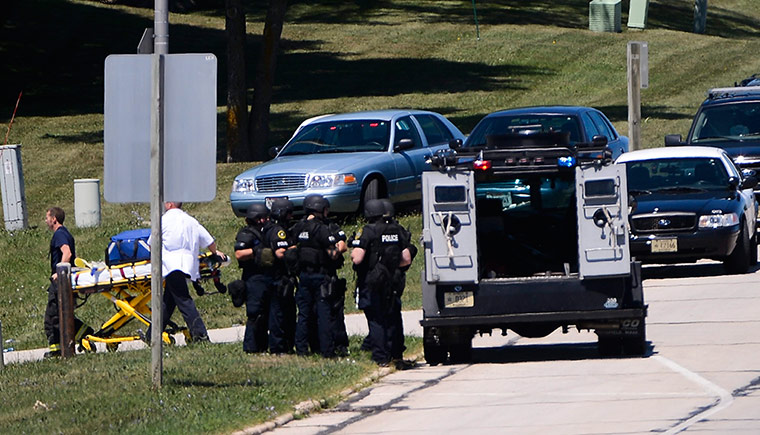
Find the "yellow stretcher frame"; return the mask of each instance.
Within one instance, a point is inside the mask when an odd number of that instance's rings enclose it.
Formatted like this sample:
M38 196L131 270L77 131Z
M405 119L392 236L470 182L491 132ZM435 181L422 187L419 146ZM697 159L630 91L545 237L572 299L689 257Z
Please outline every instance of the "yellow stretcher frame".
M87 352L95 352L94 343L104 343L108 351L116 351L122 342L145 340L142 334L121 335L117 332L132 320L137 319L147 327L151 326L151 274L128 277L112 278L111 270L130 268L134 269L138 266L149 265L149 260L115 266L109 268L109 280L105 282L99 282L83 285L72 285L73 292L85 295L97 293L111 301L118 310L112 317L102 324L99 330L82 338L80 342L80 350ZM224 293L227 288L220 282L221 274L219 268L229 263L229 259L221 259L212 252L199 255L201 281L212 280L219 293ZM182 333L187 341L190 337L187 327L180 327L169 321L168 331L162 333L162 342L172 345L176 343L172 334ZM77 265L84 265L73 272L86 272L93 269L88 263L77 261Z

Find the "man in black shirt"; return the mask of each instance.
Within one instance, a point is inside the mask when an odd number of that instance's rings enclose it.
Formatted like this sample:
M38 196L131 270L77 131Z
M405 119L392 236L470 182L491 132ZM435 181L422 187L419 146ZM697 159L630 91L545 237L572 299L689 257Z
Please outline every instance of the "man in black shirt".
M61 353L60 338L57 272L56 271L58 263L66 263L73 264L76 254L74 238L63 224L65 219L65 212L59 207L52 207L47 210L45 220L47 226L53 233L50 244L49 252L51 269L50 281L51 283L48 289L48 300L44 318L44 328L49 344L49 350L44 357L59 356ZM85 336L94 331L75 317L75 342L79 342Z

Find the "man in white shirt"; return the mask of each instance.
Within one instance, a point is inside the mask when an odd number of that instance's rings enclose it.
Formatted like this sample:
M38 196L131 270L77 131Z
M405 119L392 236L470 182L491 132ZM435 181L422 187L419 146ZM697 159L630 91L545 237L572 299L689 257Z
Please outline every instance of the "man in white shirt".
M198 258L201 248L207 248L224 259L224 254L216 249L216 245L214 239L206 229L194 218L181 209L182 202L165 202L165 212L162 218L162 272L165 282L163 305L163 331L167 325L175 308L179 309L188 327L192 342L209 341L206 327L189 292L187 279L196 280L200 277ZM150 330L146 336L150 338Z

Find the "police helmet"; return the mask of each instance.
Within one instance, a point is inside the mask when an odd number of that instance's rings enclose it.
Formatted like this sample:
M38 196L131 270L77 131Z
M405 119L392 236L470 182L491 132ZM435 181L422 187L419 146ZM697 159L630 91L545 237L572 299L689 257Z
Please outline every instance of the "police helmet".
M388 218L394 217L395 213L395 209L393 204L389 199L385 198L379 200L383 203L383 204L385 211L382 216Z
M288 214L293 212L294 206L293 202L287 199L283 198L278 198L273 201L271 207L271 216L276 219L281 219L285 218Z
M248 208L246 212L246 219L255 220L269 217L269 209L262 203L252 203Z
M385 207L382 201L378 199L371 199L366 202L364 208L364 212L365 218L370 219L375 219L383 216L385 212Z
M308 213L315 213L322 214L325 208L329 208L329 201L320 194L311 194L306 196L303 203L304 210Z

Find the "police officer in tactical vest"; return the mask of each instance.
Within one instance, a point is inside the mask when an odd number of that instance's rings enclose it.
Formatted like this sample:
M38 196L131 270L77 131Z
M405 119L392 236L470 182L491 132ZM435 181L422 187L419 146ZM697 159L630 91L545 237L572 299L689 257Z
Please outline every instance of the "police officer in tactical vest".
M351 259L357 270L359 308L365 311L369 325L369 341L373 360L380 365L387 365L394 359L400 360L403 352L403 331L398 331L401 306L400 297L403 287L403 282L399 282L399 270L411 264L411 254L408 247L409 243L406 230L394 220L383 219L387 209L381 200L369 200L365 205L364 214L369 223L360 232L352 243Z
M329 203L323 196L314 194L306 197L302 205L307 215L293 226L293 234L296 238L298 247L299 285L296 295L296 301L298 308L298 315L296 327L296 352L300 355L308 354L310 349L326 357L336 356L335 337L342 335L336 332L340 327L335 308L336 302L345 291L345 280L337 279L337 270L342 260L342 255L347 249L344 233L335 227L331 228L326 220L329 210Z
M297 286L298 264L298 255L290 227L294 205L289 199L279 198L272 201L270 216L271 227L270 231L276 235L275 266L274 280L275 288L270 314L270 351L274 353L292 352L295 343L296 307L294 292ZM282 331L282 337L279 337L275 331Z
M385 211L382 218L387 222L395 224L400 226L411 259L410 264L400 267L396 272L392 281L396 286L395 294L397 298L397 304L401 308L401 297L405 288L406 280L406 274L415 258L418 252L417 247L413 244L411 231L401 225L395 217L395 209L392 202L387 197L379 200L383 203ZM403 368L407 368L405 363L402 358L406 348L404 344L404 332L401 311L400 309L394 314L395 332L396 336L393 341L394 347L391 351L393 359L399 362Z
M235 256L242 270L242 279L245 283L246 291L246 297L245 302L247 319L243 342L243 350L248 353L259 352L265 352L269 344L268 326L272 294L274 290L275 256L272 246L275 241L270 238L269 209L262 203L253 203L247 210L245 219L247 226L242 228L237 234L235 242Z

